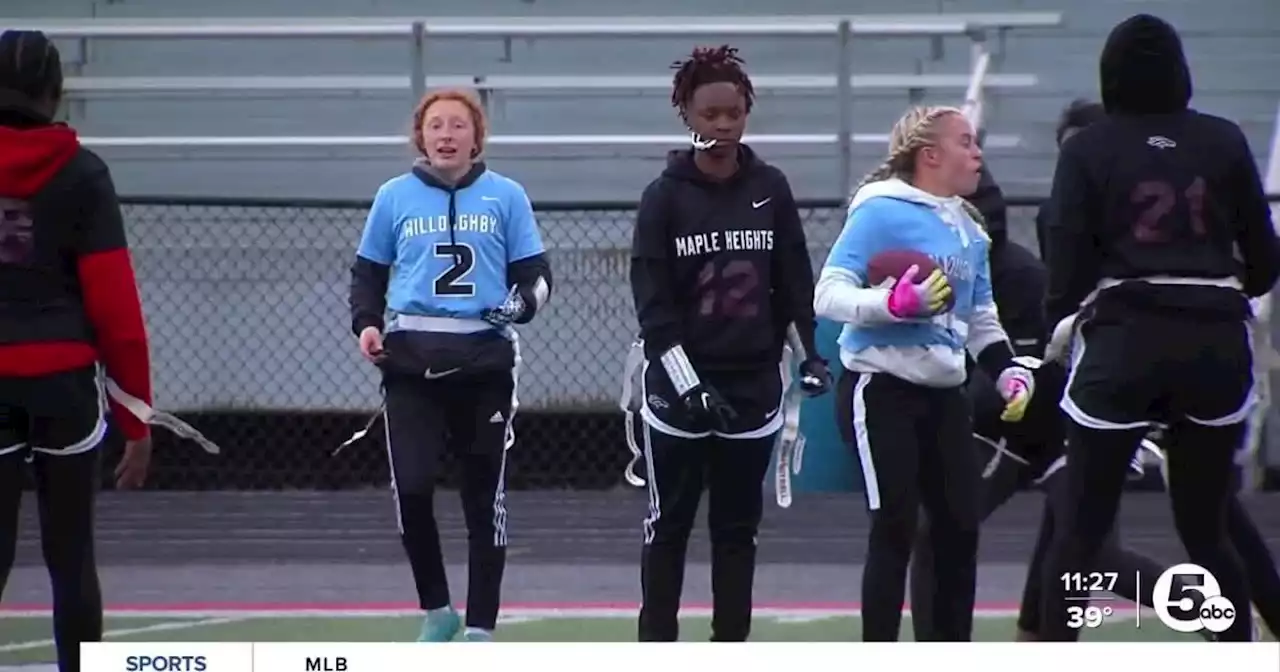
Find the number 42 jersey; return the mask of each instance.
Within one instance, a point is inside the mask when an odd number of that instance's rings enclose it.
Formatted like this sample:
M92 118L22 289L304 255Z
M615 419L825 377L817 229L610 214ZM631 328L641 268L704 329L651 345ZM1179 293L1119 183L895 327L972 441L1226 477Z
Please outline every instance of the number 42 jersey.
M674 345L682 346L697 370L744 370L777 364L788 325L795 321L802 340L811 340L813 329L813 272L803 229L789 184L781 171L756 157L750 148L740 144L739 170L727 180L718 180L702 172L695 164L692 150L673 152L662 175L648 185L642 196L633 235L631 285L647 360L655 360Z

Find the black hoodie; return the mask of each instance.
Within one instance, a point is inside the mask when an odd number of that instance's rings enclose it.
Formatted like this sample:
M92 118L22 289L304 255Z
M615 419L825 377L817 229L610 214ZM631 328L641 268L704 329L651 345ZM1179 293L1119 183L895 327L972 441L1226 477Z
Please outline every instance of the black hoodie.
M0 89L0 377L33 377L75 370L101 362L111 379L131 395L150 404L151 388L148 340L118 198L107 166L96 154L81 146L75 131L36 111L33 103L17 92ZM146 424L118 407L112 417L127 439L141 439L150 433Z
M984 163L977 191L967 198L982 214L985 228L991 240L989 259L992 289L1002 323L1017 354L1041 357L1049 334L1044 318L1044 296L1046 281L1046 271L1042 262L1026 248L1008 240L1007 206L1002 190Z
M1101 94L1108 116L1064 141L1059 154L1046 222L1049 283L1046 311L1049 325L1079 310L1104 280L1119 281L1117 286L1098 293L1094 306L1098 311L1114 307L1116 315L1131 315L1135 309L1171 312L1194 319L1240 319L1249 309L1240 292L1211 285L1237 278L1248 297L1268 293L1280 274L1280 251L1254 157L1241 130L1234 122L1189 110L1192 80L1179 36L1169 24L1151 15L1137 15L1119 24L1108 37L1100 59ZM1179 285L1132 281L1163 277L1179 279Z
M642 196L633 233L631 285L647 359L655 360L674 345L682 345L695 368L701 371L758 369L777 365L788 325L794 322L807 353L817 355L814 345L813 270L800 217L789 184L781 171L759 159L749 147L741 145L738 172L723 182L704 174L695 164L692 150L673 152L662 175L648 185Z

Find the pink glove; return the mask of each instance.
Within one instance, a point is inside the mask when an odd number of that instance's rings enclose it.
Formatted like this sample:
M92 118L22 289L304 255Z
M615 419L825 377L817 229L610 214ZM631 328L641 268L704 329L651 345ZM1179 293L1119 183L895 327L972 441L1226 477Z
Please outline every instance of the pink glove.
M895 283L890 291L887 303L887 308L890 314L899 319L929 317L945 310L952 291L945 274L935 269L924 281L917 282L916 278L920 271L918 266L912 264Z
M893 286L888 297L888 310L893 316L901 319L913 317L920 312L922 298L914 289L914 280L918 272L918 267L913 265L906 270Z

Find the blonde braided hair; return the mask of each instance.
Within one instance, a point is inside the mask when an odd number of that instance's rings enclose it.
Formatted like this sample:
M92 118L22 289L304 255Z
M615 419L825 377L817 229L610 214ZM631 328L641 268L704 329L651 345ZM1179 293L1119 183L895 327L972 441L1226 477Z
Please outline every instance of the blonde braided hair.
M918 151L936 142L936 122L943 117L954 114L964 116L964 112L959 108L947 106L915 106L908 109L891 129L888 155L880 165L865 176L854 188L850 195L849 207L859 190L870 183L896 178L909 180L913 169L913 161ZM976 223L985 228L985 221L978 209L967 200L960 199L964 210Z

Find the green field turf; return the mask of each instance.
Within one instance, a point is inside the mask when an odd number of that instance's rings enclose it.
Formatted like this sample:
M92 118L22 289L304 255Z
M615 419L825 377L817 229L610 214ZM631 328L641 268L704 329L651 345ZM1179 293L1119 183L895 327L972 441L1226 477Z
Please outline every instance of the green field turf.
M237 641L282 642L328 641L347 642L412 641L416 636L421 619L414 616L369 614L350 617L339 612L329 616L211 614L203 618L109 617L106 624L108 641ZM500 641L541 642L623 642L635 640L635 615L622 612L586 615L569 611L561 615L517 615L501 625L497 634ZM855 616L843 616L781 613L755 617L752 637L754 641L857 641L860 636L860 619ZM52 661L53 657L49 620L42 617L0 615L0 666ZM1095 641L1201 641L1197 637L1170 632L1152 617L1143 619L1142 628L1136 628L1131 615L1125 615L1086 633L1083 639ZM1010 641L1014 632L1014 617L1004 612L982 612L975 623L975 641ZM709 635L709 619L701 615L683 619L682 640L705 641ZM910 638L909 616L903 624L903 638Z

